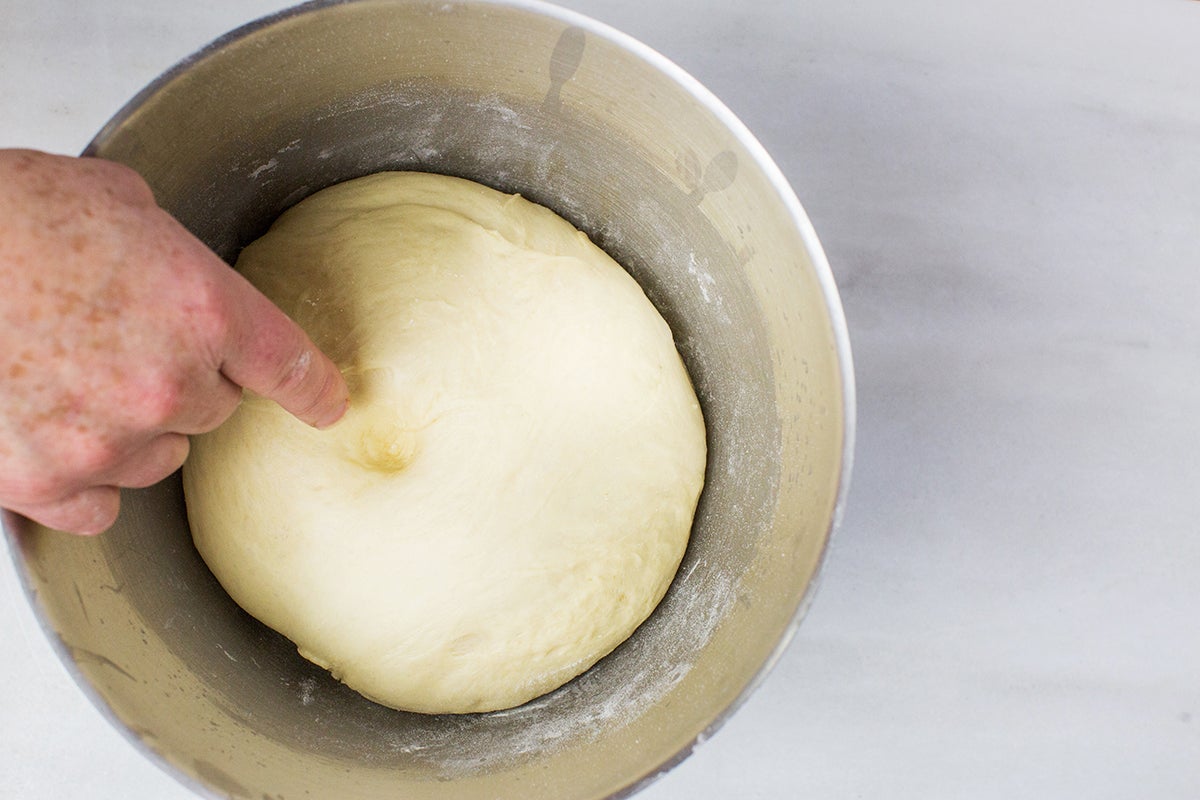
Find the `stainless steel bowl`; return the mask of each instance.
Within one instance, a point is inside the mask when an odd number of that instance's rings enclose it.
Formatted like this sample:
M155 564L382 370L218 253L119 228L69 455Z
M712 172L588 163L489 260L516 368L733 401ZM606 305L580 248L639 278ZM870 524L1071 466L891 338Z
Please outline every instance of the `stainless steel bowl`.
M221 590L191 546L178 478L126 496L117 527L100 538L78 538L42 529L10 514L3 521L34 605L83 687L144 752L204 795L235 798L554 798L626 797L682 759L742 702L777 658L800 620L845 492L852 446L853 392L848 342L836 290L816 236L789 186L761 147L727 109L681 70L636 41L582 16L529 0L458 2L364 2L309 4L251 24L219 40L157 80L115 116L86 152L134 166L151 183L161 204L228 260L288 205L330 183L384 169L417 169L465 176L542 202L572 220L633 273L672 326L709 423L710 463L692 540L678 577L658 611L624 645L584 675L554 693L512 711L470 716L423 716L392 711L368 702L301 658L289 643L245 615Z

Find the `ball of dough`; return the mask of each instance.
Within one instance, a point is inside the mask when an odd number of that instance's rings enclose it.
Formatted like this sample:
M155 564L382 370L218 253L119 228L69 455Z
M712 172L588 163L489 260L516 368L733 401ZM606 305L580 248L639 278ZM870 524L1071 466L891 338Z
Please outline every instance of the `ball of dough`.
M217 430L195 438L182 476L195 546L221 583L243 609L297 643L300 652L361 693L389 707L428 713L480 712L515 706L562 685L612 650L650 614L667 589L685 550L706 464L705 436L700 407L668 327L631 277L570 224L543 207L462 179L421 173L381 173L323 189L288 211L238 261L239 270L301 325L342 370L351 388L351 407L342 421L324 432L309 428L266 399L247 393L237 412Z

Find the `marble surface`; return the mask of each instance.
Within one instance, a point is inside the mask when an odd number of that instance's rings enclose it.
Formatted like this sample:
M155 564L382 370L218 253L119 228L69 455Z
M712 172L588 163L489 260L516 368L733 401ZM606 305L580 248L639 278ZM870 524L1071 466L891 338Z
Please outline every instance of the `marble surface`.
M626 31L677 61L721 97L760 138L792 182L822 238L843 294L856 356L859 392L858 453L849 505L811 614L769 680L715 738L640 796L649 800L725 798L1194 798L1200 793L1200 329L1200 3L1194 0L768 1L756 3L571 0L567 5ZM179 3L0 0L0 144L76 153L111 114L164 68L230 28L280 6L270 0ZM6 561L0 561L0 769L5 797L185 800L193 795L145 760L93 709L52 654Z

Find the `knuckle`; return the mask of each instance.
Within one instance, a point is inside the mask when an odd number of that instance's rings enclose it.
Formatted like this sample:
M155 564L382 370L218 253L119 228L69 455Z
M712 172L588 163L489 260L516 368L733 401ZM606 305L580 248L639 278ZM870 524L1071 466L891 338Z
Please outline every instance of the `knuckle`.
M129 488L143 488L157 483L177 470L182 464L187 454L188 442L187 437L180 434L163 434L127 458L120 468L106 477L108 483L114 486Z
M110 470L120 462L120 450L114 443L100 438L90 438L79 441L73 452L71 462L76 472L84 476L98 475Z
M53 504L59 502L68 495L72 485L65 477L55 472L47 471L26 476L17 490L13 494L13 500L17 503L24 506L41 506Z
M236 411L243 398L240 387L222 386L211 403L206 405L199 416L199 432L206 432L217 428Z
M184 388L177 380L163 376L151 382L151 387L144 392L140 402L142 418L148 425L156 428L169 427L171 423L182 415L187 405L187 397Z
M193 423L189 432L202 433L213 430L221 425L231 412L227 411L224 407L214 403L209 403L196 410L193 415Z
M140 206L154 204L153 192L141 175L131 167L117 162L99 158L94 158L89 160L94 176L101 181L106 193L127 203Z
M155 454L149 460L155 482L169 475L179 468L185 461L190 449L190 442L187 436L179 434L166 434L155 441Z
M227 338L233 324L232 314L225 293L214 276L202 270L196 274L188 293L183 310L193 331L198 335L200 341L216 351Z

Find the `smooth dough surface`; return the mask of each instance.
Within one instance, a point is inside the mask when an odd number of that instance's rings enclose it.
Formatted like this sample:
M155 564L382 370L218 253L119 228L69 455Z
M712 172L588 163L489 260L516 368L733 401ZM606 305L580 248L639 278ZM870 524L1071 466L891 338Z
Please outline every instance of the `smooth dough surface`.
M397 708L428 713L478 712L515 706L557 687L585 670L631 634L664 595L685 550L705 468L705 433L699 405L666 323L627 273L572 226L545 208L465 180L421 173L380 173L324 189L288 211L239 258L238 269L295 319L341 368L351 386L351 408L341 422L324 432L311 429L271 403L248 393L238 411L216 431L195 438L183 473L188 512L196 547L227 591L246 611L293 640L302 654L372 700Z

